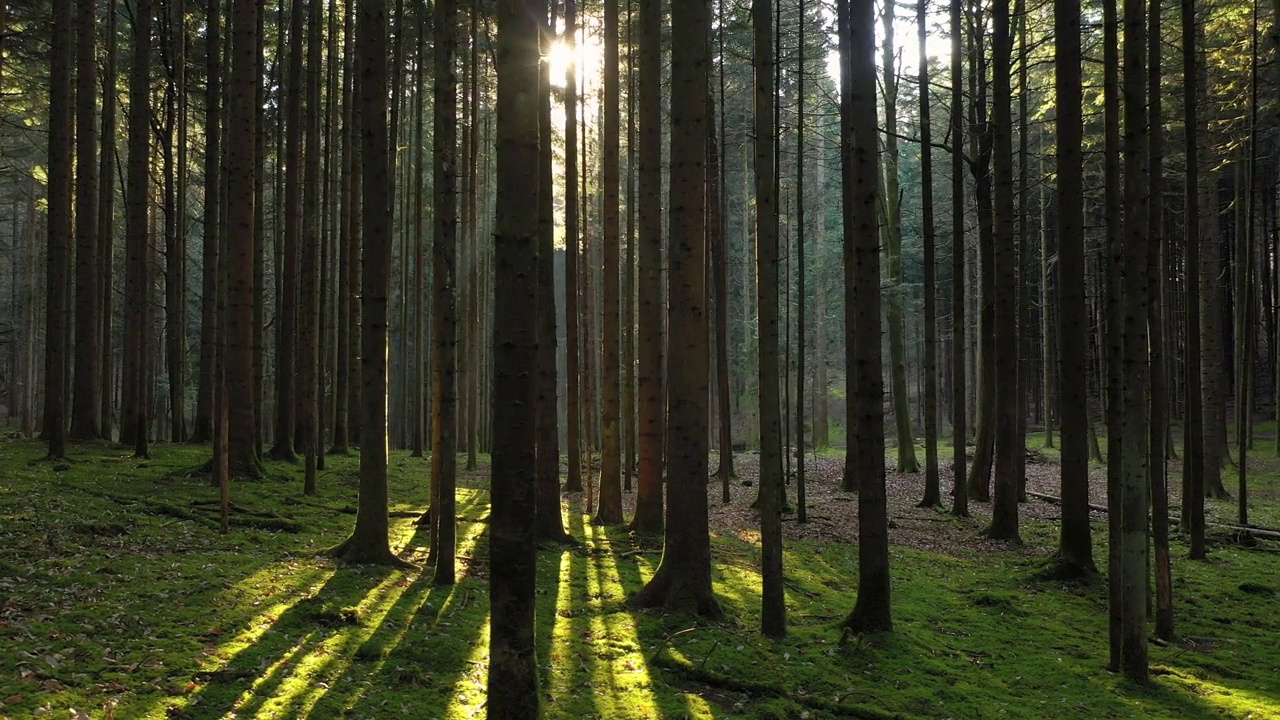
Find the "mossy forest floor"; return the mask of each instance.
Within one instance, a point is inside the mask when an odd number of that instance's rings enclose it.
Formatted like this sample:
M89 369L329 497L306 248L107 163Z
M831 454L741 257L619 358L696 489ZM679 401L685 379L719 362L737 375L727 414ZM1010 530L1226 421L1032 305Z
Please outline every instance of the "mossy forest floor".
M759 575L753 513L745 509L756 489L735 481L733 509L713 511L715 584L728 620L712 625L691 616L631 611L625 601L657 567L661 540L590 525L577 495L566 498L566 523L580 545L543 549L539 560L537 634L546 718L598 718L1280 718L1280 543L1245 544L1214 532L1208 562L1190 563L1183 538L1175 536L1174 573L1179 642L1151 648L1153 686L1141 689L1106 671L1106 587L1033 582L1054 544L1056 508L1038 501L1025 506L1022 547L979 543L984 519L961 520L907 503L919 494L921 476L894 478L892 567L895 632L878 638L842 637L837 623L854 606L858 553L839 526L852 497L828 487L839 480L829 469L811 475L811 526L786 522L789 635L776 643L758 634ZM354 518L356 458L331 458L316 497L302 496L298 468L271 463L269 480L234 484L237 523L225 538L213 528L215 491L194 470L209 457L206 447L158 446L153 461L137 462L124 450L104 445L74 447L68 463L48 463L38 442L0 442L0 718L484 718L487 648L487 467L463 475L458 507L460 583L433 588L429 573L339 566L317 553L343 540ZM405 559L422 565L428 548L413 516L428 502L428 463L397 453L392 462L393 546ZM1280 464L1267 441L1251 492L1260 524L1280 517ZM1096 558L1105 566L1105 516L1095 515ZM1214 502L1214 517L1232 518L1232 505Z

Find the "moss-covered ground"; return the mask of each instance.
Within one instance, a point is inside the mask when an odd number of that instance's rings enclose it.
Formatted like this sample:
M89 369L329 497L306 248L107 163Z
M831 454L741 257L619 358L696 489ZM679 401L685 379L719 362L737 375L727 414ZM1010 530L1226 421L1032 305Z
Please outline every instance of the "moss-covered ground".
M483 469L463 478L458 507L461 581L453 587L433 587L429 573L338 566L318 553L345 538L354 516L356 458L331 458L316 497L303 497L296 467L270 464L271 479L233 485L237 525L224 537L213 528L215 491L194 470L209 456L206 448L158 446L155 460L139 462L106 445L75 447L69 463L47 463L38 442L0 443L0 717L183 718L483 718L487 652L487 498ZM1005 552L927 552L898 547L892 550L894 632L881 638L842 637L837 626L856 598L857 547L827 542L793 542L786 551L790 632L784 641L768 641L758 634L758 550L739 533L715 533L715 584L728 620L714 625L690 616L631 611L625 601L657 567L661 543L589 524L573 500L566 505L567 525L582 544L540 552L537 644L548 718L600 718L1280 718L1280 544L1246 546L1216 534L1209 562L1192 563L1177 538L1174 572L1179 643L1152 647L1153 684L1141 689L1105 671L1105 588L1037 583L1030 579L1050 554L1057 529L1047 522L1023 525L1024 548ZM393 547L412 563L426 561L426 540L412 517L427 503L429 475L425 461L395 454L391 479ZM1280 465L1272 458L1254 482L1260 518L1280 518Z

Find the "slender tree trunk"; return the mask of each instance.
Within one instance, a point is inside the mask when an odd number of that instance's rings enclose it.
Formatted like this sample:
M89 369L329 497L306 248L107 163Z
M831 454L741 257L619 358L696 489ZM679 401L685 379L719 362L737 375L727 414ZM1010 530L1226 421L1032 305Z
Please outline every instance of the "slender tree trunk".
M843 171L846 227L852 225L856 232L845 232L847 347L846 371L852 386L849 401L853 474L859 479L859 584L855 608L842 624L857 634L891 631L887 501L885 483L883 386L881 362L880 256L876 231L875 198L879 173L876 143L876 131L873 3L869 0L837 0L838 35L842 43L841 87L841 157L847 160Z
M225 327L225 364L224 369L227 398L252 398L254 386L254 317L255 283L254 260L260 239L255 232L255 207L258 179L255 145L258 119L257 91L261 76L258 60L259 4L253 0L232 0L231 65L227 96L227 147L226 172L228 180L226 213L227 245L225 249L226 277L226 313L217 327ZM257 413L253 402L228 402L228 444L230 473L244 477L261 477L263 473L258 448Z
M539 188L538 204L539 222L537 269L538 287L537 444L535 533L539 540L562 541L568 539L563 524L559 477L559 438L557 417L556 328L554 253L554 197L549 64L544 62L539 67ZM542 53L547 53L549 40L542 34ZM619 488L618 517L621 522L621 497ZM553 7L551 25L555 26L555 12Z
M1006 300L993 303L991 333L994 337L996 382L995 389L995 489L992 520L987 532L990 538L1018 541L1018 454L1025 454L1025 448L1017 445L1018 371L1019 360L1018 343L1017 272L1018 244L1014 229L1015 199L1013 173L1011 101L1011 62L1012 40L1009 0L995 0L992 6L993 40L993 86L992 119L994 186L993 226L994 236L994 262L992 266L996 293Z
M1123 538L1121 534L1122 515L1123 431L1124 285L1121 274L1124 263L1122 212L1123 191L1121 178L1119 59L1119 23L1115 1L1107 1L1103 5L1104 45L1104 152L1105 284L1105 340L1108 548L1109 669L1118 673L1122 658L1123 589L1121 581Z
M714 335L716 371L715 377L717 385L715 395L718 419L718 450L720 466L716 474L721 480L721 496L723 504L730 502L730 481L733 474L732 426L730 403L730 385L728 352L727 253L724 216L723 179L721 147L715 124L709 126L708 149L708 243L715 311ZM717 117L715 99L709 93L708 102L712 117Z
M456 509L456 416L457 320L456 310L457 172L457 78L456 61L458 10L457 0L437 0L433 10L434 47L433 104L433 194L434 214L432 255L433 311L432 384L432 438L431 453L433 498L432 551L435 562L435 583L451 584L455 581Z
M639 607L687 608L714 619L723 615L712 592L707 493L709 363L705 284L706 272L706 142L710 117L708 102L710 0L690 0L672 6L672 106L669 280L671 353L668 358L668 457L671 481L662 560L653 577L632 600ZM641 0L642 42L648 41L646 57L654 57L660 13L657 0ZM657 108L644 105L656 99L656 68L643 66L641 108L656 115ZM641 130L643 160L653 160L651 143L658 126L645 124ZM650 165L649 182L656 170Z
M300 258L301 262L300 294L296 362L299 406L297 418L297 437L305 464L304 494L316 494L317 460L323 438L318 434L320 378L319 334L320 276L320 158L322 150L320 145L321 29L321 0L309 0L309 17L307 27L304 126L298 129L304 134L305 154L303 173L303 196ZM296 50L303 50L299 41Z
M289 12L289 47L287 55L286 89L283 98L285 122L284 152L285 178L283 215L284 230L281 302L277 312L276 379L276 395L275 444L270 453L273 458L292 462L296 460L294 443L297 423L297 355L296 338L298 333L301 270L303 167L303 137L302 108L304 92L303 69L305 0L293 0Z
M618 11L617 0L604 0L604 38L602 172L603 194L603 262L601 342L601 454L600 499L594 521L603 524L619 524L623 522L620 437L619 296L619 143L620 125L619 102Z
M663 531L663 402L665 397L663 383L664 336L662 317L661 263L662 259L661 74L661 44L662 16L660 0L639 0L640 24L638 90L639 159L638 324L638 373L639 415L638 444L639 456L636 509L631 528L644 534Z
M151 114L150 109L150 72L152 19L151 0L139 0L135 7L135 32L134 55L129 84L130 96L128 151L129 156L126 221L127 254L133 280L126 289L131 330L126 340L123 354L131 359L127 384L131 386L130 416L123 420L128 426L135 453L138 457L149 457L148 432L150 376L147 359L150 354L150 324L149 299L151 282L149 268L149 189ZM50 325L50 337L56 335Z
M488 712L494 718L538 718L540 706L534 632L536 559L535 532L535 376L528 370L537 364L537 328L538 144L538 29L546 9L542 0L529 4L515 0L500 0L498 5L497 208L495 242L496 277L493 333L495 353L493 422L495 430L491 487L493 500L490 530L490 566L506 570L493 576L490 583L491 628Z
M217 325L219 294L220 241L221 237L220 213L222 208L221 185L222 172L221 165L221 69L222 55L219 0L208 0L208 13L206 19L206 44L207 50L204 193L202 263L201 335L199 353L197 404L190 440L195 444L210 441L214 432L214 399L219 331Z
M759 504L761 529L763 592L762 601L762 632L769 637L782 637L786 630L781 524L783 471L782 416L780 412L779 385L780 374L779 359L779 220L775 157L777 131L774 107L778 93L774 73L773 1L753 0L752 7L754 38L754 78L755 110L754 114L755 186L757 234L756 251L759 364L760 478Z
M1124 120L1126 139L1124 146L1125 207L1124 278L1125 297L1124 320L1124 422L1122 432L1123 489L1121 503L1122 575L1111 582L1121 581L1123 594L1122 667L1128 679L1144 685L1148 680L1148 642L1146 637L1148 558L1148 490L1150 478L1146 448L1152 422L1149 413L1148 299L1147 274L1149 192L1146 99L1146 16L1144 0L1124 0Z
M1150 201L1148 219L1148 265L1149 299L1148 324L1150 335L1150 412L1149 453L1152 533L1155 558L1156 604L1156 635L1166 641L1172 641L1174 632L1170 559L1167 462L1166 445L1169 409L1166 370L1169 344L1164 334L1166 309L1164 301L1168 276L1162 274L1170 249L1164 236L1163 119L1161 103L1162 62L1161 3L1152 1L1148 5L1147 87L1150 119L1149 160Z
M1086 286L1083 207L1083 117L1081 29L1081 9L1079 0L1065 0L1054 5L1055 43L1055 82L1058 94L1056 120L1056 189L1058 204L1055 233L1058 240L1057 262L1059 364L1061 399L1061 486L1062 512L1055 575L1068 579L1094 574L1089 506L1089 428L1088 366L1089 324L1086 308Z
M405 566L390 550L387 481L387 382L388 312L391 264L389 134L387 120L387 23L386 0L359 0L356 46L360 75L358 90L361 120L362 223L363 235L361 358L363 384L358 506L354 529L350 537L330 553L349 562Z
M1186 295L1184 310L1186 353L1185 407L1182 503L1182 526L1190 535L1190 558L1203 560L1206 555L1204 518L1205 454L1207 443L1203 431L1203 408L1202 385L1197 380L1202 377L1201 330L1200 206L1198 133L1199 121L1196 102L1184 102L1183 120L1185 161L1184 202L1186 208L1184 272ZM1195 39L1197 35L1195 8L1195 0L1181 0L1180 6L1183 82L1186 98L1199 98Z
M99 176L98 226L97 231L99 243L99 331L100 335L99 428L102 438L110 440L112 435L114 373L113 352L114 263L116 146L116 96L117 12L116 0L107 0L106 47L103 77L101 141Z
M565 84L565 189L566 265L564 277L566 305L567 429L567 477L565 490L569 492L581 492L583 488L581 472L581 413L579 351L580 353L578 291L580 232L578 217L578 152L576 107L577 103L577 83L574 62L566 67ZM576 25L576 0L566 0L566 24L565 37L571 53L575 53ZM642 365L641 374L642 393L644 380Z
M340 178L337 187L339 208L337 260L338 266L338 292L337 323L335 344L337 355L334 382L334 421L331 453L346 455L349 451L349 421L353 406L351 402L351 380L355 357L352 345L353 318L357 307L352 291L355 277L354 258L351 251L353 228L356 209L352 189L354 181L352 172L355 140L353 102L354 72L353 68L354 12L353 3L348 3L344 15L343 41L342 123L339 135L341 139Z
M49 459L60 459L66 456L67 434L65 405L67 356L66 325L69 321L68 294L72 228L72 208L73 68L76 40L76 16L72 0L54 0L50 54L49 143L47 251L44 427Z
M929 70L927 61L919 65L920 141L922 190L921 195L923 244L924 316L924 366L925 384L924 411L926 470L925 489L919 507L932 507L941 505L941 496L937 446L937 376L935 227L933 212L933 172L929 90ZM917 25L920 56L926 58L927 14L927 0L920 0L917 6ZM952 142L959 142L958 136Z
M636 89L635 27L637 23L632 0L627 0L627 157L626 192L627 214L627 248L623 268L622 309L622 362L623 366L622 405L622 425L624 453L623 466L624 492L631 492L637 461L636 334L636 256L637 252L636 161L636 115L635 111ZM721 450L722 466L726 456Z
M96 107L97 101L96 0L79 0L76 4L76 144L75 234L76 242L75 287L76 291L74 392L69 438L77 440L91 440L101 437L100 416L101 378L99 368L101 358L100 277L98 226L98 172Z
M962 0L950 0L951 46L951 65L950 70L951 92L950 131L952 138L951 188L952 222L951 234L952 278L951 314L953 391L952 396L953 492L952 513L959 517L968 517L968 484L966 480L967 420L966 395L965 254L964 168L963 143Z
M882 57L885 132L883 137L885 163L883 181L884 192L880 200L885 222L883 229L887 265L886 270L888 289L886 294L891 388L897 443L897 458L896 471L900 473L917 473L920 468L916 457L911 420L906 364L905 329L900 188L898 168L897 112L898 81L895 66L896 45L894 38L895 3L882 3L881 22L884 39Z

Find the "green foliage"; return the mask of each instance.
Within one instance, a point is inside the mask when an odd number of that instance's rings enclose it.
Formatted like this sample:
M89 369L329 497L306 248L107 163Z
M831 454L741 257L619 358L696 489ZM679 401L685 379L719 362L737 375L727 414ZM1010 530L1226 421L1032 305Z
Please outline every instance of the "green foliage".
M272 717L482 717L487 661L487 499L482 474L463 476L458 508L461 581L449 589L432 587L429 574L338 566L317 554L349 531L357 458L333 458L316 498L303 498L294 467L272 465L273 480L234 485L233 500L245 512L270 512L300 524L298 534L241 526L224 538L198 520L155 512L138 497L192 512L216 494L203 477L181 473L206 459L207 449L173 446L158 447L157 460L140 463L106 446L78 447L68 470L56 473L37 442L9 442L0 454L0 633L6 670L0 677L0 716L27 717L76 709L94 717L163 718ZM567 525L582 545L544 550L539 560L538 646L548 718L1225 717L1280 718L1280 653L1273 642L1280 628L1273 601L1255 587L1274 587L1274 553L1219 542L1207 563L1191 563L1175 544L1175 593L1181 643L1153 649L1154 687L1142 691L1105 672L1105 589L1035 583L1028 579L1047 560L1057 527L1035 522L1024 527L1025 550L933 553L895 547L892 552L896 631L884 637L843 637L837 628L856 592L856 547L821 541L791 542L786 551L791 633L776 643L759 636L759 551L752 535L724 530L714 538L715 588L730 620L710 626L690 616L632 612L625 601L656 568L661 548L616 529L594 527L572 506ZM427 464L396 454L392 465L393 547L421 566L428 550L412 515L428 500ZM1257 501L1274 507L1280 475L1256 478Z

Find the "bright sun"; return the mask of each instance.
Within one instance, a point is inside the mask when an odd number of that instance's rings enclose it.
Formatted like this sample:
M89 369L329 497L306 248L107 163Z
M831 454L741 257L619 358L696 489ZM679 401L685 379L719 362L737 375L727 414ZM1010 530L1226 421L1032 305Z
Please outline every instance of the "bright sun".
M578 80L592 87L599 78L603 56L602 50L595 35L588 33L585 38L580 34L578 44L572 48L562 40L555 40L544 58L549 65L550 83L558 88L564 86L566 72L572 63L578 73Z

